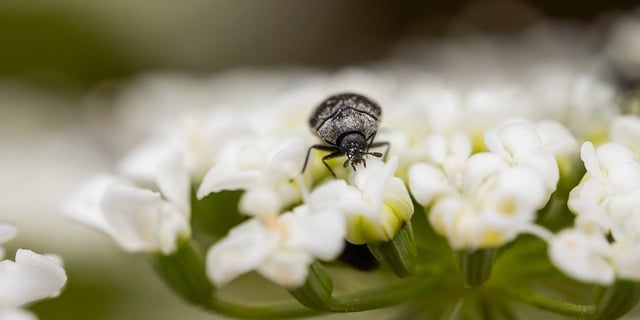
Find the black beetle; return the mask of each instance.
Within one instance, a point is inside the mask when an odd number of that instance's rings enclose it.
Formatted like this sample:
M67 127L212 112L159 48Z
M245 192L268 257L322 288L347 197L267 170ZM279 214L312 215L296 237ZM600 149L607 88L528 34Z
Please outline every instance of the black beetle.
M377 157L382 157L383 153L377 152L369 152L370 148L386 146L384 154L385 159L391 145L387 142L373 142L376 135L379 121L381 117L382 111L379 105L366 97L355 93L341 93L329 97L320 104L311 115L309 122L312 132L325 143L311 146L307 152L302 172L304 172L312 149L317 149L332 152L322 158L324 164L335 178L335 174L325 160L345 155L347 159L344 163L344 168L350 163L355 172L357 165L361 163L366 167L365 155L371 155Z

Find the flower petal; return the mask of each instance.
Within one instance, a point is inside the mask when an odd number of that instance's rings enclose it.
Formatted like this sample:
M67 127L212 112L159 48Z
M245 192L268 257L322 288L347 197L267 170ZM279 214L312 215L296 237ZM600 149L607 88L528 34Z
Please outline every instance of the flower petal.
M21 309L15 308L13 309L6 309L0 310L0 320L37 320L37 319L36 315L28 311Z
M453 191L442 171L432 165L425 163L418 163L411 166L408 173L409 179L409 186L412 194L418 203L424 206L430 205L434 198L449 192Z
M190 207L190 182L189 175L183 161L181 154L177 153L169 155L160 163L156 177L156 182L160 191L165 198L178 207L181 212L185 213L189 219Z
M548 249L550 258L554 265L573 278L583 282L600 284L605 285L611 284L615 278L614 270L608 261L611 255L610 248L605 238L599 233L588 234L578 230L569 229L560 232L551 242Z
M132 252L158 250L165 252L174 250L180 234L188 233L186 218L178 209L162 199L159 193L144 189L118 184L114 184L107 189L101 203L105 218L111 226L111 236L117 243L127 250Z
M330 260L335 258L342 252L344 245L344 238L346 231L346 222L344 217L340 212L333 210L315 211L311 213L309 206L301 206L294 209L293 214L282 215L281 221L287 225L287 233L286 246L292 248L303 250L323 260Z
M205 176L198 190L197 195L198 199L201 199L211 193L218 192L224 190L230 190L247 189L256 185L262 178L262 173L258 170L240 170L233 165L221 163L216 165L209 170Z
M76 221L110 234L112 230L110 225L104 217L101 207L102 199L107 189L112 185L116 183L127 183L111 175L101 174L93 177L73 191L63 202L62 209L63 213L69 218Z
M3 308L8 307L18 307L45 298L54 296L60 291L67 281L67 277L63 268L58 264L56 260L46 256L35 253L29 250L19 249L16 253L15 262L8 260L0 261L0 304Z
M10 223L0 223L0 244L4 243L12 239L17 235L18 231L17 227L14 225Z
M287 288L296 288L304 284L308 274L308 267L313 261L313 257L307 252L296 250L278 250L267 257L263 264L258 267L258 272L274 282Z
M208 278L218 286L222 286L242 274L248 272L257 268L263 264L272 250L275 246L278 240L277 236L270 233L260 221L256 219L252 219L239 225L230 231L227 236L212 246L207 253L206 262L206 269Z

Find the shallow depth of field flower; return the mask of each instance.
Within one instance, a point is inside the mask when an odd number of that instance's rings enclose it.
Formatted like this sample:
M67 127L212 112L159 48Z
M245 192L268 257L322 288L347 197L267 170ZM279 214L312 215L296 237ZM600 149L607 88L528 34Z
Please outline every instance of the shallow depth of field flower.
M62 208L68 217L105 233L126 251L149 254L160 277L182 298L216 314L241 318L294 318L334 312L349 313L397 306L397 318L475 318L502 319L525 318L531 307L561 316L594 319L614 319L625 315L640 301L640 115L630 112L612 75L621 63L636 69L639 53L624 45L631 32L640 38L637 25L626 20L615 26L608 47L569 55L535 53L547 46L538 33L552 31L534 30L511 44L461 40L401 54L385 63L324 74L308 71L239 72L201 80L212 105L157 125L160 133L122 157L116 173L97 175L69 195ZM326 156L332 152L308 148L322 141L309 130L308 119L314 107L331 95L345 92L361 94L380 104L382 112L375 141L388 141L391 148L373 148L353 169L344 155ZM239 301L225 294L238 278L252 271L291 294L289 301ZM245 96L215 99L228 90L225 77L240 77ZM355 289L339 282L347 272L358 272L369 281ZM572 37L570 32L552 36L560 45ZM430 63L453 60L454 67L435 67ZM496 49L473 55L488 43L496 44ZM444 59L450 52L461 52L459 58ZM310 150L306 171L301 171Z
M35 315L25 309L26 305L39 300L58 296L67 281L66 273L62 267L60 258L53 255L42 255L27 249L20 249L16 252L14 261L5 258L4 248L0 247L0 319L17 320L38 319ZM19 232L14 225L6 223L0 223L0 244L12 239Z

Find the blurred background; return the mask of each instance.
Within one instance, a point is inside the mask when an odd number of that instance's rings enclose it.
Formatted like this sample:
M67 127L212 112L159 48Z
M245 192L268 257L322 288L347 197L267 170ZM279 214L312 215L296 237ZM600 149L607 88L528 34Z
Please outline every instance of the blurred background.
M354 66L366 66L395 56L396 60L411 59L412 48L438 46L452 39L485 35L507 40L542 26L561 25L563 30L572 30L566 38L571 40L562 50L590 52L602 47L614 21L633 12L638 1L554 1L550 0L424 1L338 0L312 1L275 0L269 1L147 0L1 0L0 5L0 219L15 222L20 230L18 238L6 245L8 252L23 247L41 253L50 252L63 256L69 277L68 287L59 298L38 303L31 308L43 319L210 319L215 317L192 308L173 296L155 277L145 257L123 253L106 237L63 219L58 206L69 189L97 171L114 170L115 162L126 150L148 138L152 122L159 118L170 117L196 96L203 105L212 97L202 94L199 79L224 75L230 81L243 81L239 70L252 70L254 78L262 73L254 71L299 68L312 72L331 72ZM445 51L429 67L436 69L447 61ZM633 77L622 77L621 82L635 81Z

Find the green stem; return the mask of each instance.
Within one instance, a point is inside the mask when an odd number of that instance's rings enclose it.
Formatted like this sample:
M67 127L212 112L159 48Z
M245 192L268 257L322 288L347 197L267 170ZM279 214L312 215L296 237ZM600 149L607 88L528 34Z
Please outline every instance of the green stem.
M438 288L437 284L430 279L427 281L420 281L414 278L411 282L407 282L399 285L352 294L336 298L332 298L329 304L329 310L333 312L357 312L383 308L403 303L409 302L418 297L434 291Z
M457 252L458 266L467 287L476 287L480 286L490 278L493 266L497 257L497 248L488 248L486 249L479 249L471 251L464 250Z
M160 254L153 255L153 261L157 272L167 283L172 288L185 299L212 312L231 317L246 319L274 319L297 318L322 314L324 311L313 310L296 303L289 303L273 304L262 306L248 306L222 300L216 295L216 290L210 283L205 274L203 251L194 241L186 241L180 245L176 252L167 256ZM351 294L338 298L330 296L326 298L326 311L341 312L355 312L382 308L410 301L427 293L434 291L437 287L432 276L424 276L395 286L387 287Z
M551 312L573 318L588 319L596 319L597 317L596 305L584 305L571 303L553 298L532 293L526 293L519 290L504 290L503 292L509 296L523 303Z
M251 306L241 305L220 300L214 297L205 307L208 310L230 317L242 319L285 319L305 317L322 314L321 312L316 310L310 309L298 304L289 304L285 303L276 305L262 306Z
M417 253L415 243L412 227L408 222L392 240L381 243L371 243L367 245L370 251L376 258L379 261L385 265L399 277L403 278L411 275L414 273Z

